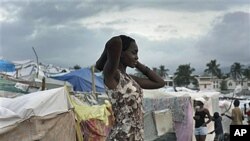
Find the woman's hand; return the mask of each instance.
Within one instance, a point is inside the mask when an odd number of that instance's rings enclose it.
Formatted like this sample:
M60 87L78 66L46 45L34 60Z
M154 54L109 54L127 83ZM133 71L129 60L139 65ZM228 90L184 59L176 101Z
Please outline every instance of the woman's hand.
M193 118L195 119L193 120L199 120L200 118L200 116L199 115L195 115Z
M205 127L206 125L206 123L204 123L203 122L202 127Z

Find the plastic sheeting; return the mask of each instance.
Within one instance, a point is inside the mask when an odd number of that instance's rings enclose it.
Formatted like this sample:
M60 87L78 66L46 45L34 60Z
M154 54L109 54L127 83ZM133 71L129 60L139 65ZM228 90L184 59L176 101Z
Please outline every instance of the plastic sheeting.
M0 97L2 93L12 92L15 93L27 93L27 92L17 88L16 86L15 88L16 83L17 82L15 82L1 78L0 79Z
M61 87L62 88L58 88L45 91L41 91L25 95L11 99L12 98L0 98L0 131L5 127L19 123L33 116L41 116L39 117L50 115L55 115L61 113L66 112L72 107L67 97L67 92L65 88Z
M11 72L15 71L15 65L12 63L8 61L4 60L0 60L0 72Z
M32 117L28 120L26 120L22 122L15 127L3 133L0 133L0 140L3 141L76 141L76 140L75 120L73 111L69 111L55 116L53 117L49 116L41 117Z
M68 73L64 75L60 76L50 77L59 80L67 81L72 84L73 88L74 91L89 92L93 91L92 90L92 75L91 70L87 68L82 68L84 69L81 69ZM96 92L105 92L105 90L104 83L102 78L95 75L95 80Z

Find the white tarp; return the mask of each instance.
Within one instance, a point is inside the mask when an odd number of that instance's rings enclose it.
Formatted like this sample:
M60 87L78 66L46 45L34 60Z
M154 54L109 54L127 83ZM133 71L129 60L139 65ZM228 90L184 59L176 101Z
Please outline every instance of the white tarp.
M67 96L67 92L65 88L61 87L59 88L43 91L41 91L29 94L14 98L0 98L0 130L5 127L21 122L33 116L37 116L41 117L43 116L57 114L62 113L67 111L72 107L69 102Z

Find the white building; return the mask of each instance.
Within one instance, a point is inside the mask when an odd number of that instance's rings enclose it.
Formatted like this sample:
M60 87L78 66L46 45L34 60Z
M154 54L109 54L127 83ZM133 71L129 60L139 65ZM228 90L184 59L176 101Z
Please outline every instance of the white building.
M220 79L214 76L213 77L209 76L201 76L197 77L197 78L199 85L200 90L213 90L220 91L222 79Z
M171 87L175 86L174 85L173 78L175 76L171 75L167 75L164 79L164 80L166 84L164 85Z
M230 90L234 90L238 84L239 85L242 86L242 89L246 89L250 88L250 80L245 79L242 81L237 81L239 80L235 81L235 80L231 78L227 78L226 80L227 84L227 88Z

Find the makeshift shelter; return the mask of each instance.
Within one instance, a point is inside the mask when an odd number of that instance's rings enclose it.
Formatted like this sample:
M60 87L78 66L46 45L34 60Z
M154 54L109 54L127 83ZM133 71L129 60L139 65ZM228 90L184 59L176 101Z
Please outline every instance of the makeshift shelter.
M63 87L46 91L41 91L29 94L14 98L0 98L0 140L10 141L17 140L23 141L36 140L46 141L59 140L70 140L74 141L76 132L74 127L75 125L74 115L71 109L72 107L67 97L67 93Z
M88 68L83 68L66 74L65 75L52 77L50 77L58 80L67 81L73 86L73 90L75 91L88 92L92 92L92 73L90 69ZM95 75L94 77L95 83L96 92L105 92L105 89L103 79L100 77Z
M25 89L23 89L19 86L24 84L14 82L0 77L0 97L6 97L10 98L25 94L29 93L27 92L27 88ZM26 85L25 85L26 87L28 86Z
M15 71L15 65L12 63L6 60L0 60L0 72L11 72Z
M156 90L144 90L144 108L145 114L144 119L145 131L145 140L154 140L168 134L176 137L172 140L181 141L190 141L195 140L194 133L194 122L193 117L194 113L193 100L199 97L203 97L206 101L204 107L209 109L211 116L215 111L219 112L219 92L187 92L189 91L183 92L172 92L164 91L167 89L164 88ZM212 131L214 128L212 121L208 125L208 131ZM207 135L207 140L213 140L214 136L213 134L211 135ZM160 123L157 124L158 121L162 121Z
M56 89L46 90L24 95L19 97L13 98L6 98L0 97L0 140L9 141L31 141L35 140L44 141L79 141L88 140L105 141L109 131L109 118L111 114L109 109L111 105L106 100L106 103L102 105L98 105L92 106L84 104L78 99L72 95L69 95L68 89L65 87L61 87Z

